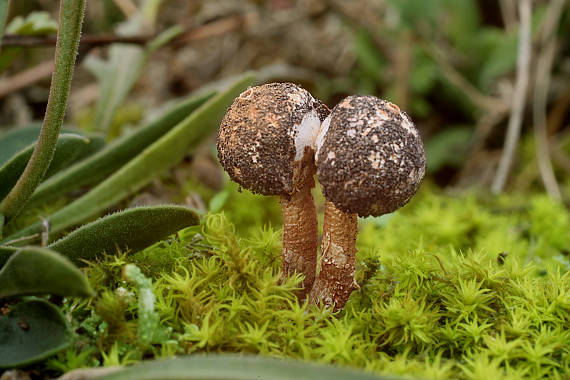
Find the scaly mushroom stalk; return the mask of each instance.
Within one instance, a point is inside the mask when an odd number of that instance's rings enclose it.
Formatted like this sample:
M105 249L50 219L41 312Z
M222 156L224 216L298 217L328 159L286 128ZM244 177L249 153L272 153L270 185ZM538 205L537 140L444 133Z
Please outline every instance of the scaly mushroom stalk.
M321 267L318 278L310 293L310 302L315 303L321 302L327 307L335 306L335 310L340 309L345 304L353 290L358 287L354 280L356 249L357 223L357 214L351 214L345 213L336 208L333 203L326 201L325 205L321 260Z
M303 287L298 293L299 298L303 299L311 288L315 279L316 275L317 252L318 246L318 224L316 210L311 190L314 186L314 181L311 177L303 184L299 190L294 192L290 197L281 196L280 200L283 218L283 239L282 262L282 278L288 277L295 273L301 273L305 275L302 285Z
M317 173L327 202L322 245L322 266L309 297L315 303L322 302L328 307L334 305L335 310L342 309L356 285L354 279L357 227L357 216L377 216L392 212L406 204L417 190L425 172L426 159L422 141L417 130L407 115L392 103L370 96L350 96L337 105L323 122L317 137L316 145L317 149L316 156Z
M298 293L300 299L304 298L311 287L315 277L317 247L318 243L316 211L310 189L314 186L313 176L317 172L314 160L315 138L323 120L329 113L328 109L305 90L291 83L272 83L250 88L237 97L226 113L220 127L217 143L218 155L221 164L235 182L255 193L280 196L283 213L283 247L282 276L289 276L295 272L304 275L303 288Z

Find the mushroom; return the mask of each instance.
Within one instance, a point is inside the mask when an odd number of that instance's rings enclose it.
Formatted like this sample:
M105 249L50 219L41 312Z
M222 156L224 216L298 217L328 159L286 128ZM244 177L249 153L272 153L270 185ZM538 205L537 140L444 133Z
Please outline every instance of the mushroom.
M301 87L291 83L271 83L247 89L237 97L227 111L220 126L217 143L219 161L232 180L254 193L280 196L283 222L282 277L286 277L296 272L305 276L298 297L304 298L313 284L316 274L318 239L317 217L311 190L314 186L314 176L316 169L314 162L314 155L316 135L323 121L330 111Z
M349 96L336 106L322 124L316 143L316 156L317 174L326 200L321 255L321 269L309 295L310 300L315 303L321 302L328 307L334 305L335 311L343 308L353 290L358 287L354 280L357 227L357 217L378 216L392 212L406 204L415 193L425 173L426 159L422 141L416 128L408 116L392 103L372 96Z

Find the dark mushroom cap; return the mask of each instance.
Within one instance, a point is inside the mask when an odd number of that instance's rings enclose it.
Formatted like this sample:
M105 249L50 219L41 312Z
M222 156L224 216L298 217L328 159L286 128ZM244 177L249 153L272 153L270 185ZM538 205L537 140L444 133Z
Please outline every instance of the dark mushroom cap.
M220 126L217 142L218 156L220 163L229 174L230 178L252 192L267 195L290 195L302 182L315 173L314 160L314 142L322 120L327 116L329 111L324 105L313 98L310 93L298 86L291 83L271 83L247 89L237 97L227 111Z
M410 118L395 105L372 96L350 96L337 105L323 123L317 139L317 172L325 198L333 203L340 210L347 213L356 213L360 216L377 216L392 212L406 204L415 193L425 173L426 161L423 144L418 132Z

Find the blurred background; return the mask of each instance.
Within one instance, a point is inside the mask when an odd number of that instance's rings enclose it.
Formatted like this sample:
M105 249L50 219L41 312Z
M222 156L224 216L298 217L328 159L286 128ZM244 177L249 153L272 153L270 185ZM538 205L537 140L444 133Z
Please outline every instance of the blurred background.
M331 108L348 94L372 94L395 102L412 117L424 138L428 160L428 182L443 188L478 189L485 191L547 192L551 197L570 203L570 11L566 0L216 0L89 0L67 116L67 124L103 134L110 140L131 130L152 117L170 101L194 91L215 86L246 70L258 70L264 81L291 81L302 85ZM52 0L13 0L0 55L0 134L12 126L21 126L43 118L49 90L59 2ZM224 187L224 175L217 167L212 141L186 162L197 181L215 191Z

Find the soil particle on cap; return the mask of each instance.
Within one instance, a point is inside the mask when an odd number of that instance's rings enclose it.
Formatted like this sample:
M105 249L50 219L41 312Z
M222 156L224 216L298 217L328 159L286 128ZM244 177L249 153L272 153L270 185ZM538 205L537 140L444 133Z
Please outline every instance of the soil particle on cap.
M407 115L392 103L370 96L350 96L337 105L332 112L330 126L318 151L317 172L325 197L343 211L349 213L358 213L359 216L380 215L391 212L406 204L415 193L424 175L426 162L423 144L418 132Z
M295 188L294 180L296 167L295 158L296 154L295 139L297 133L295 127L301 123L305 114L315 110L320 118L324 119L328 111L324 105L316 100L305 90L291 83L271 83L247 89L235 99L223 119L219 130L217 143L218 155L221 164L233 180L253 192L268 195L289 195Z

